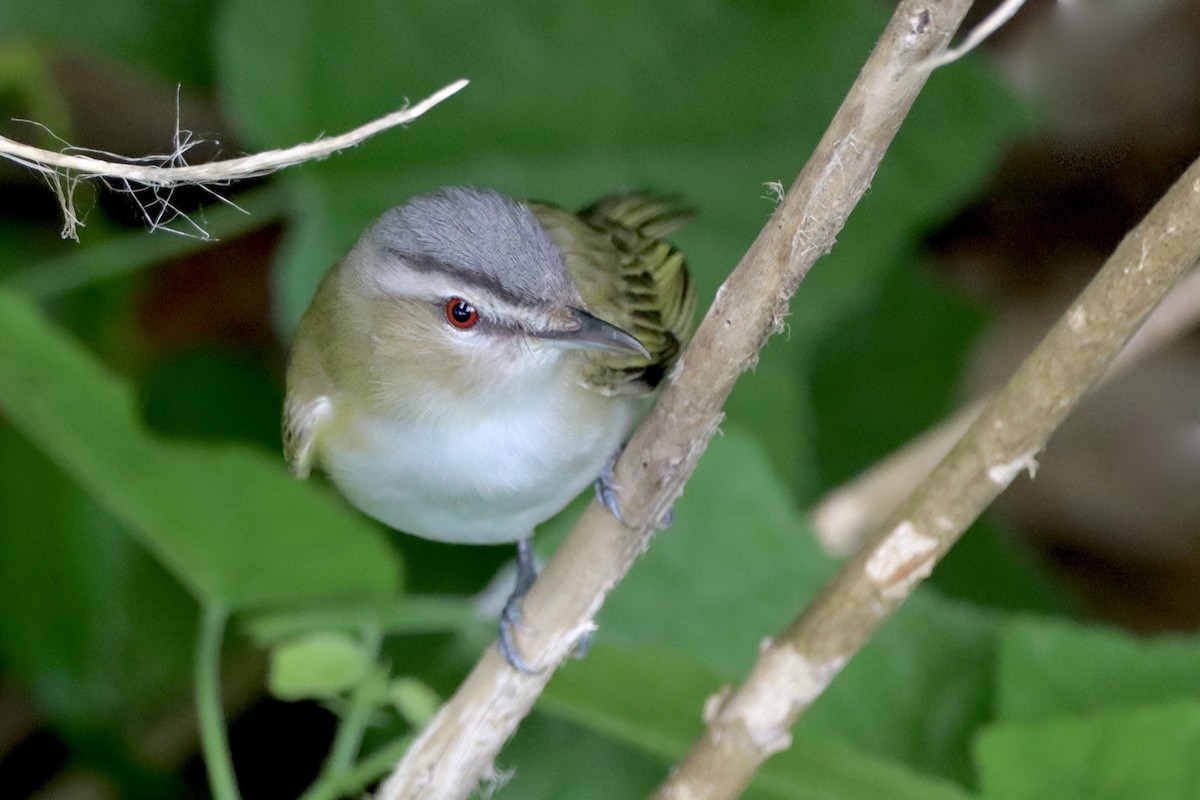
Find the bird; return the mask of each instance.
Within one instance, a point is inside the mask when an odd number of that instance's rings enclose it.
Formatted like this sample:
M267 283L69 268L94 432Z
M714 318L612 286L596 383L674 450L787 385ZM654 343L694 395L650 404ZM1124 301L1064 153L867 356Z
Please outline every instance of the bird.
M288 359L283 417L283 447L293 475L305 479L318 466L352 505L391 528L426 539L450 543L517 544L518 578L499 620L498 649L513 668L533 672L517 650L512 629L520 626L520 600L537 579L530 540L536 528L595 482L598 496L620 517L610 480L613 460L647 410L692 330L696 293L682 253L664 239L694 215L674 198L645 192L611 193L576 213L546 202L516 200L491 189L454 185L410 198L369 225L347 254L325 274L297 328Z

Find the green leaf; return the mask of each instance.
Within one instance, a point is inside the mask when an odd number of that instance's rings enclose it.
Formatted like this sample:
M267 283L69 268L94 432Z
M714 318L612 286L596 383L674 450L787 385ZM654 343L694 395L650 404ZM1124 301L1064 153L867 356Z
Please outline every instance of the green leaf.
M703 728L699 713L706 699L720 688L722 682L713 674L691 662L656 650L629 650L597 645L584 661L564 667L550 683L538 706L542 711L571 720L668 761L677 760ZM968 795L953 783L921 774L896 762L875 757L838 739L798 730L791 748L773 757L763 767L753 785L753 796L802 800L821 798L908 798L960 800Z
M168 4L151 0L107 0L103 4L85 0L56 0L52 4L33 0L6 0L0 7L0 29L10 35L35 36L106 54L155 72L172 83L202 85L210 82L212 67L207 33L215 0L177 0Z
M834 568L833 560L821 553L808 526L794 508L787 492L754 439L732 424L713 440L677 504L674 525L656 536L649 550L634 566L626 580L614 590L598 618L598 641L632 647L667 646L730 679L740 676L752 665L761 638L781 630Z
M798 729L818 735L829 734L851 742L873 754L893 758L915 768L969 785L975 780L969 745L974 733L992 717L996 633L993 616L976 608L943 600L932 592L919 590L880 630L803 717Z
M1104 710L1154 704L1182 698L1200 698L1200 637L1172 636L1142 640L1117 630L1085 627L1049 620L1014 620L1003 627L1000 639L997 704L997 718L1006 721L1028 721L1066 714L1084 714Z
M648 796L662 777L665 768L659 760L621 742L551 715L535 713L524 721L515 736L496 760L496 767L501 777L498 790L493 796L499 800L607 800Z
M128 389L37 313L28 302L0 290L0 411L119 519L202 601L239 607L271 601L395 592L400 564L381 534L321 492L288 478L278 458L236 445L205 445L162 440L147 433L136 418Z
M433 719L443 702L442 698L429 686L416 678L408 677L400 677L389 682L386 689L388 700L409 725L418 730L422 729Z
M968 350L983 322L981 314L950 294L923 271L913 268L891 269L869 293L859 296L859 304L813 346L809 370L814 412L815 447L824 485L834 485L850 478L956 409L958 376Z
M137 389L141 414L146 427L159 434L206 440L232 439L277 448L280 440L279 417L285 394L276 374L269 372L267 366L254 361L231 347L208 346L184 351L153 363L141 377Z
M1075 800L1189 800L1200 795L1200 713L1200 703L1193 699L1166 705L1097 713L1084 717L1056 717L1037 722L1001 724L981 734L977 748L984 797L990 800Z
M316 632L279 645L272 650L268 682L272 695L285 700L316 699L330 699L358 685L366 676L374 660L370 649L358 638L339 632Z
M802 369L797 368L797 347L804 348L804 343L788 341L777 337L760 353L759 362L751 373L742 375L724 406L727 417L747 427L755 433L790 494L803 505L818 496L821 484L815 444L819 437L810 382Z
M35 447L10 428L0 427L0 636L0 663L30 690L57 729L111 742L118 737L132 738L176 696L190 676L196 610L194 602L148 554L128 537L122 526L94 502Z
M218 53L235 119L259 146L280 146L332 129L358 124L396 107L402 98L466 76L474 86L455 116L472 118L471 127L485 136L473 142L459 120L443 116L418 135L423 149L444 157L461 155L464 148L552 153L583 144L723 141L763 124L777 135L823 129L824 122L806 121L803 112L838 101L844 88L816 79L835 71L852 76L876 37L883 15L863 4L846 14L844 4L821 0L801 9L716 6L703 10L644 5L625 0L602 7L581 3L515 2L483 11L465 0L411 2L399 10L384 0L366 0L350 15L320 2L240 2L230 3L219 32ZM756 106L763 92L779 92L777 58L829 65L786 105ZM795 30L781 31L774 26L789 23L810 23L811 53L795 48ZM748 43L729 41L730 26L767 50L735 62ZM349 66L336 48L353 41L358 58ZM411 151L409 146L394 140L378 143L398 156ZM302 70L286 70L298 51L306 54ZM254 34L268 27L275 33L268 41Z

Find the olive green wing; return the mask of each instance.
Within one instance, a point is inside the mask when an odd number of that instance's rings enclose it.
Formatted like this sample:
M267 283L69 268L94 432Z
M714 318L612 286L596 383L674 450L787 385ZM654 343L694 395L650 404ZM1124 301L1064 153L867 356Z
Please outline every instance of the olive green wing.
M662 238L686 223L694 214L673 199L644 193L624 193L607 196L576 214L543 203L528 204L562 253L589 311L635 336L650 353L650 360L634 355L594 353L585 379L595 390L610 394L637 395L654 391L692 333L695 293L682 253Z

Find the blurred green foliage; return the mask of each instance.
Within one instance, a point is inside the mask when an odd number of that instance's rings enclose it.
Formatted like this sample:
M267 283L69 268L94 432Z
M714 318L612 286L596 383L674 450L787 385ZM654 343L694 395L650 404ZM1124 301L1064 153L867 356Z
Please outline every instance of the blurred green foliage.
M1196 797L1199 778L1193 755L1200 744L1200 704L1193 698L1156 706L1099 710L1085 717L1055 716L1033 723L1000 724L982 731L976 748L984 796L1001 800L1015 800L1051 797L1086 800L1161 800Z
M102 371L79 347L47 324L28 303L9 294L0 294L0 340L7 355L0 364L0 392L8 419L137 535L142 542L202 602L235 608L351 592L384 593L397 590L399 567L380 534L323 497L292 481L259 451L186 442L159 442L136 422L128 390Z
M305 686L333 662L331 706L347 717L335 751L363 736L370 750L407 732L402 714L361 707L367 669L356 636L388 635L384 651L408 687L451 689L493 629L463 601L429 593L477 591L507 553L395 538L352 512L320 481L292 482L276 451L280 352L244 342L198 340L172 350L145 332L146 297L177 301L183 284L155 284L156 266L206 251L200 242L122 230L101 205L90 209L82 244L65 246L10 203L0 219L0 665L27 692L79 761L109 773L129 797L175 796L177 784L155 781L137 738L144 722L187 696L197 605L238 611L230 648L282 645L288 687ZM287 145L366 122L461 76L472 86L425 118L329 160L291 170L240 196L251 221L214 206L197 217L228 239L282 218L285 229L270 266L274 330L285 341L320 276L373 216L413 194L446 183L473 183L571 205L623 186L679 192L702 213L679 237L706 302L769 215L769 181L792 181L869 51L886 15L866 0L583 4L270 0L93 3L0 2L0 116L65 106L48 77L55 56L77 52L212 101L246 151ZM787 323L731 397L728 419L678 505L676 525L661 535L603 611L594 653L565 667L498 764L517 773L499 798L608 798L644 795L699 731L703 699L746 673L759 640L779 629L835 568L817 549L801 509L953 408L960 363L985 317L927 276L918 257L920 237L968 201L1029 117L977 64L961 63L936 73L834 250L802 286ZM798 726L793 748L771 760L748 796L777 798L1188 797L1198 791L1186 753L1198 732L1195 640L1148 644L1072 623L1059 596L992 528L979 529L840 677ZM571 520L549 523L551 541Z

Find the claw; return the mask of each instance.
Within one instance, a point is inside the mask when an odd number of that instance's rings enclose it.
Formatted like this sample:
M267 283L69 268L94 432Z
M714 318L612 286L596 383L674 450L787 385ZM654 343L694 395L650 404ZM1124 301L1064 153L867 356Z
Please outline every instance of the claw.
M536 575L530 539L526 538L518 541L518 574L516 584L501 613L498 625L499 630L497 644L499 651L507 663L515 669L526 674L536 674L541 671L532 667L521 656L515 640L514 630L529 630L522 624L521 601L536 581Z
M516 644L513 631L517 629L525 630L520 621L519 600L517 602L506 604L505 610L500 619L497 646L502 656L509 665L518 671L528 674L536 674L540 671L529 665L522 657ZM510 613L510 608L515 610Z
M655 526L658 530L665 530L673 525L675 514L673 506L668 508L662 517Z
M622 525L629 527L619 508L616 495L617 488L614 481L613 470L616 459L615 455L605 466L595 483L595 493L597 498L614 516Z
M614 479L613 471L616 460L615 455L605 466L595 483L595 491L596 497L614 516L624 527L631 527L622 514L617 501L617 489ZM674 522L674 512L673 507L668 509L654 526L658 530L669 528Z

